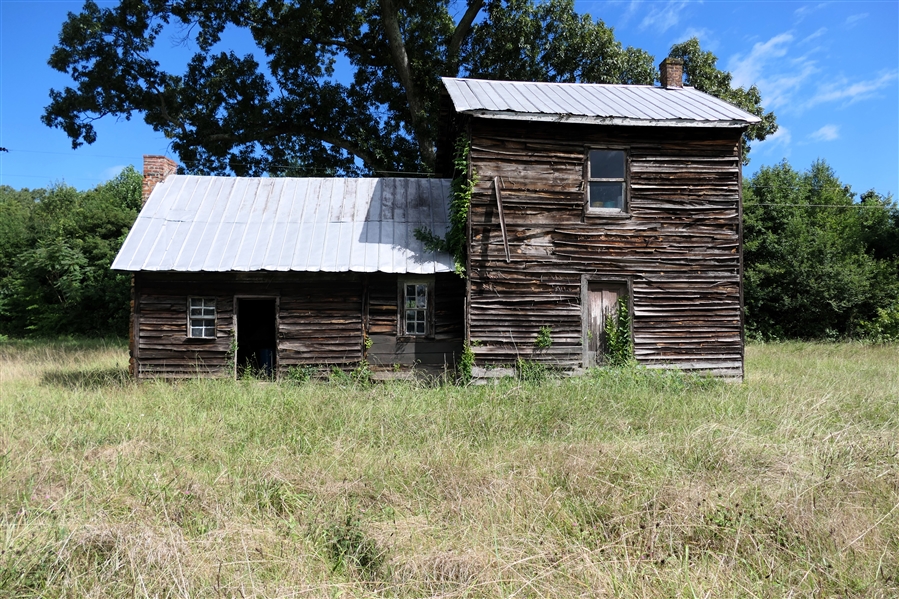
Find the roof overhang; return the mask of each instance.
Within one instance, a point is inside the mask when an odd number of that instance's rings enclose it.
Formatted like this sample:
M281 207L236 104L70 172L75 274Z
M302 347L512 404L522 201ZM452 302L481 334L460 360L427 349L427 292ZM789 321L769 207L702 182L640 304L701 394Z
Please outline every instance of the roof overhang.
M521 121L601 125L656 127L682 127L743 129L761 121L757 116L754 121L746 120L735 120L703 121L687 119L638 119L618 117L607 117L561 114L555 114L507 111L466 110L458 112L480 118Z

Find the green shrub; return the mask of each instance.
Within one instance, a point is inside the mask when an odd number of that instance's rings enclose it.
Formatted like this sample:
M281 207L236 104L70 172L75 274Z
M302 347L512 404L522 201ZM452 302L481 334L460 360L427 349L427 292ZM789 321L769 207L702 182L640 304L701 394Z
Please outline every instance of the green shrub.
M628 300L626 296L618 299L615 314L610 318L606 318L604 329L605 339L604 356L608 365L613 366L622 366L634 361L634 353L631 335L631 322L628 307Z

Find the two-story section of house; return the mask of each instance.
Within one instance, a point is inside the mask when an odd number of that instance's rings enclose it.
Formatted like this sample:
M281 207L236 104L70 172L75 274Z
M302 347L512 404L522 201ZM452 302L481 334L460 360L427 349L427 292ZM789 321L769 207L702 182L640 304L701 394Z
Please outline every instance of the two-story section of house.
M635 357L643 365L707 372L730 379L743 377L741 186L741 134L760 119L723 101L683 85L680 64L669 60L662 64L662 87L443 79L445 89L442 170L450 172L449 142L462 137L470 146L470 169L478 179L471 198L467 270L466 333L475 350L478 374L502 373L520 359L533 360L572 371L603 363L605 321L622 299L630 315Z

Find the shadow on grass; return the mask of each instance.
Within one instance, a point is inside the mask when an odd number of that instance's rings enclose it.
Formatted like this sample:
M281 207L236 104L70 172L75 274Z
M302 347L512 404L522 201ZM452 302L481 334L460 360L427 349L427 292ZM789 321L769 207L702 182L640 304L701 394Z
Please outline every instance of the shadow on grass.
M42 384L46 385L63 387L71 389L95 389L109 387L123 387L133 382L126 367L115 367L113 368L100 368L84 370L48 370L42 376Z

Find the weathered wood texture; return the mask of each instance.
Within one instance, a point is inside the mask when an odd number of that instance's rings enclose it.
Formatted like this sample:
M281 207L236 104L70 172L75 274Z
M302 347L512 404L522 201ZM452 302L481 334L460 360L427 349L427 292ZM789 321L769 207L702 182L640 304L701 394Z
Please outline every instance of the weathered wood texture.
M470 292L470 332L479 364L513 364L517 358L533 359L572 369L583 366L585 334L581 305L581 287L583 280L630 282L633 295L633 330L636 358L644 364L710 371L726 376L741 377L743 352L740 291L740 176L739 131L663 127L606 127L471 119L470 125L472 165L480 180L472 196L469 256ZM600 216L585 211L584 166L588 147L610 145L628 150L628 203L625 214ZM494 180L502 182L502 204L511 260L507 263ZM542 326L552 327L552 347L537 349L534 343Z
M279 297L277 320L278 343L276 361L280 374L297 365L313 365L351 367L363 359L365 322L372 340L390 338L392 343L373 344L365 357L377 364L453 364L461 348L464 287L456 275L435 275L434 336L427 338L397 339L398 275L382 274L262 273L136 273L134 292L134 340L132 352L135 373L139 378L160 377L226 376L233 371L231 347L235 297ZM214 340L192 339L187 336L187 301L190 296L216 298L216 336Z
M397 274L374 273L368 277L368 334L372 343L365 357L374 365L428 366L453 368L462 347L464 331L463 318L463 307L465 290L464 281L456 275L447 273L434 275L433 312L429 325L430 335L423 337L403 336L398 320L401 298ZM426 280L417 276L414 280Z

